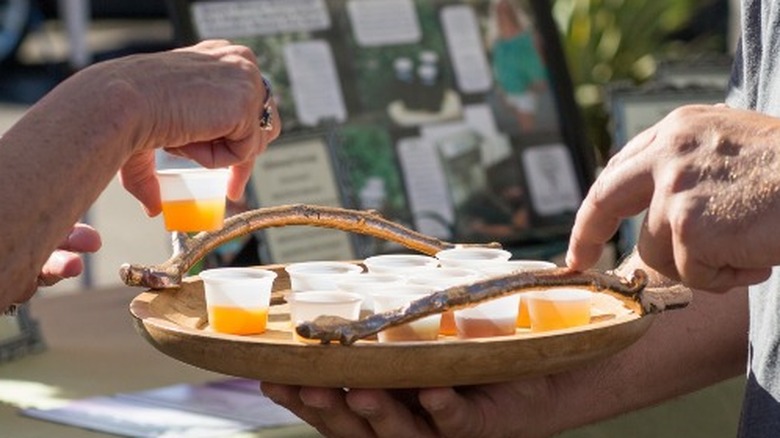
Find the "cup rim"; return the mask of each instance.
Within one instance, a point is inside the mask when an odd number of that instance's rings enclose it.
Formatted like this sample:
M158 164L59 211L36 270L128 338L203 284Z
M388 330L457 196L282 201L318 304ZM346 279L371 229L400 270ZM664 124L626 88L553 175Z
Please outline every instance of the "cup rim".
M392 284L396 282L402 283L406 283L406 278L400 275L391 273L369 272L363 272L359 275L351 276L346 276L342 278L335 279L336 285L350 283L360 284L371 283L385 283Z
M409 266L428 266L428 264L438 264L438 260L434 257L421 254L380 254L371 256L364 259L363 263L367 266L378 263L384 266L404 267L408 265L397 262L401 260L411 260L425 262L419 265L415 264ZM381 263L382 260L389 261L387 265Z
M443 266L441 267L432 267L428 269L420 270L409 276L412 282L416 280L420 276L428 273L447 274L450 276L463 277L463 278L472 276L478 279L484 275L477 270L464 267L454 266Z
M530 292L523 295L524 299L544 301L550 301L559 302L563 301L568 302L582 301L591 300L593 296L593 292L585 289L573 288L554 288L543 291Z
M512 265L520 265L527 264L535 267L528 268L534 270L547 269L553 269L558 267L558 265L551 261L544 260L524 259L512 259L502 262Z
M409 284L398 285L398 288L394 286L383 287L367 294L373 297L378 296L392 296L396 297L411 296L424 296L432 294L437 290L426 285ZM407 290L405 291L397 291L399 287Z
M476 246L472 247L461 247L451 248L439 251L436 253L435 257L440 260L451 261L489 261L494 260L505 261L509 261L512 255L510 251L501 248L481 247ZM480 254L478 253L491 254L494 256L473 258L455 256L452 254Z
M336 290L310 290L312 291L296 292L290 293L286 298L290 303L295 302L310 304L349 304L364 300L362 296L356 293ZM342 297L342 300L328 300L328 297Z
M323 275L337 275L340 273L330 272L327 273L323 272L307 272L305 268L318 266L323 267L342 267L347 269L347 273L363 273L363 268L355 263L343 261L306 261L304 262L299 262L291 263L285 266L284 269L288 274L300 274Z
M204 281L246 281L272 279L273 280L279 276L276 272L266 269L246 267L219 267L206 269L198 273L198 276ZM234 275L235 273L249 274L251 275L238 277Z

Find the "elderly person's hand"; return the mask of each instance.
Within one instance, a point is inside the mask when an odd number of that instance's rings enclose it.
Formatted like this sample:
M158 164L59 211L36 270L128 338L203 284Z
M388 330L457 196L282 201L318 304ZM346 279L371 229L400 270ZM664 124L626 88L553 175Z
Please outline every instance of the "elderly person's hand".
M776 237L780 206L780 119L749 111L732 109L723 105L711 106L698 105L679 108L632 140L612 158L591 189L578 212L571 236L567 263L573 269L586 269L595 263L604 245L615 233L621 220L648 209L637 245L639 253L645 262L667 277L680 280L692 287L713 291L722 291L763 281L769 276L771 266L780 264L780 240Z
M161 147L174 154L189 158L208 168L231 166L231 174L228 187L228 197L232 200L240 199L253 168L255 157L264 150L267 144L279 135L281 124L276 112L273 99L267 93L255 56L248 48L220 40L202 42L194 46L167 52L126 57L106 64L104 68L127 87L135 105L127 109L135 112L137 123L134 141L134 155L121 167L120 176L123 186L143 203L149 215L157 215L161 210L158 184L154 172L154 149ZM260 118L266 98L272 107L271 130L261 129Z
M101 239L99 233L90 226L82 223L77 223L46 261L36 279L33 279L25 290L21 290L15 300L18 303L26 301L33 295L39 286L51 286L64 279L78 276L82 273L84 266L81 254L86 253L93 253L99 250L101 246Z

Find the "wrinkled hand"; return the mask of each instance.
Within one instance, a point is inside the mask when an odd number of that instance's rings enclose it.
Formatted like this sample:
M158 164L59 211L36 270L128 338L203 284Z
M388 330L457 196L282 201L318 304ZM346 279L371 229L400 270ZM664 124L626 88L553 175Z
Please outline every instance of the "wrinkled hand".
M253 169L255 157L264 150L267 144L279 135L281 122L274 106L272 131L260 130L259 119L266 93L255 56L248 48L216 40L169 52L131 56L114 61L112 67L140 97L139 116L141 120L135 153L123 166L120 172L120 179L124 187L141 201L150 216L158 215L161 210L158 181L154 173L155 165L154 149L162 147L174 154L191 159L207 168L231 167L231 176L228 184L228 199L239 200Z
M780 241L775 234L780 214L780 119L749 111L732 109L723 105L711 106L698 105L679 108L655 125L633 139L612 158L591 189L578 212L572 232L567 262L573 269L586 269L595 263L604 245L617 230L621 220L648 209L637 245L640 256L647 264L669 278L682 281L691 287L714 291L722 291L763 281L769 276L771 266L780 263Z
M551 383L545 378L459 388L435 388L411 390L352 389L347 391L340 389L287 386L262 382L261 387L263 393L275 402L287 408L327 437L449 437L453 438L506 437L542 437L551 434L552 421L528 421L534 418L548 418Z
M20 302L27 301L35 292L39 286L51 286L64 279L79 276L83 271L84 267L81 254L95 252L101 248L101 239L99 233L89 225L77 223L44 264L36 279L32 281L26 289L21 291L21 296L17 297L13 302Z

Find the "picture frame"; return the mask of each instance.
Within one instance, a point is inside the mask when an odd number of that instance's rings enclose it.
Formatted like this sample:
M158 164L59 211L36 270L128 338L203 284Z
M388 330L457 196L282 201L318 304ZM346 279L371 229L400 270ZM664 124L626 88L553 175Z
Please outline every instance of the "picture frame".
M614 150L618 150L633 137L662 119L671 111L682 106L692 104L713 104L725 102L725 89L719 86L690 84L683 86L679 86L663 81L656 81L639 86L627 85L614 85L608 91L608 111L610 115L611 131L613 138Z
M625 84L615 84L609 89L607 102L613 140L613 153L617 152L633 137L661 120L673 110L684 105L699 104L713 104L722 103L725 98L725 90L721 81L706 81L701 84L685 81L683 85L679 85L668 76L664 76L660 79L640 86ZM636 244L645 215L642 213L624 220L620 228L617 249L619 254L628 254ZM691 77L693 75L685 74L677 67L681 77Z

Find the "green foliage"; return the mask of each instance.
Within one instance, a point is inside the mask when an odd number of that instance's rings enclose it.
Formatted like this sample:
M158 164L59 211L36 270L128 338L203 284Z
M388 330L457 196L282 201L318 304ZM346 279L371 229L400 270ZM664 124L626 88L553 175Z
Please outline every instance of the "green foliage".
M607 132L607 117L604 106L604 90L606 85L618 81L644 82L654 75L659 60L677 58L712 48L713 44L712 37L685 43L673 40L669 36L685 27L706 2L701 0L554 0L553 15L560 29L563 48L575 89L576 99L581 108L593 143L603 157L609 149L611 141Z

